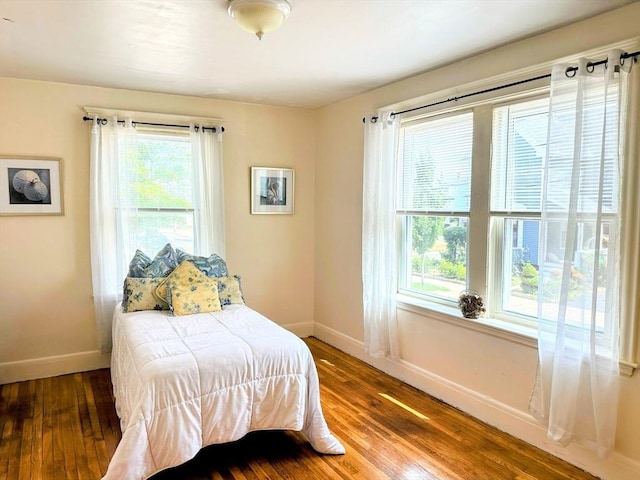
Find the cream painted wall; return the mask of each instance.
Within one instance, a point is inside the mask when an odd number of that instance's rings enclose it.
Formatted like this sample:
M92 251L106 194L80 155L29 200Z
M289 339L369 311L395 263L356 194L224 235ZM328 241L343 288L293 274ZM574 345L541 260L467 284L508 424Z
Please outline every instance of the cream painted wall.
M231 272L241 275L247 303L282 325L306 324L310 332L313 320L313 291L315 119L314 112L296 109L271 107L187 97L2 78L0 82L0 155L59 157L63 159L64 216L0 217L0 372L27 371L37 361L55 363L56 359L79 356L74 364L83 361L88 369L98 360L90 355L97 350L96 330L92 302L89 238L89 143L90 123L82 121L82 106L88 106L223 118L225 127L224 154L226 204L227 260ZM294 167L296 187L294 215L250 215L250 166Z
M560 448L553 445L545 438L544 432L526 411L536 370L537 352L533 346L504 339L442 321L435 316L399 309L401 359L396 362L368 358L363 350L361 254L363 127L362 118L380 108L405 106L412 100L451 88L484 80L632 38L640 35L640 4L636 3L621 9L488 52L484 54L333 104L318 111L318 140L315 176L317 200L315 207L316 252L315 265L315 335L500 428L605 478L615 479L640 478L640 371L631 378L623 378L615 453L605 461L578 447Z

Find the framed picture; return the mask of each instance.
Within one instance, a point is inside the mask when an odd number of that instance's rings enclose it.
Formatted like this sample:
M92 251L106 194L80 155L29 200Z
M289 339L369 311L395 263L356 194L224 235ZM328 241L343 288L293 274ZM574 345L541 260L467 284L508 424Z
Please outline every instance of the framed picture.
M251 167L251 214L294 214L294 170L290 169L262 167Z
M0 156L0 215L64 215L62 190L61 159L57 158L25 157L13 156Z

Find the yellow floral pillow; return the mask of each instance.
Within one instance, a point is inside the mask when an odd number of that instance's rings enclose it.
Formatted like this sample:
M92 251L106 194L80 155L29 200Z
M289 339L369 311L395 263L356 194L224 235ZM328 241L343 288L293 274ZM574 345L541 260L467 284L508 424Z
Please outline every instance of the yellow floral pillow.
M240 282L240 276L234 275L230 276L217 277L219 298L222 306L225 306L231 304L245 304L243 297Z
M156 289L154 290L153 294L157 301L164 301L169 304L171 303L171 299L167 291L167 283L168 277L165 277L158 285ZM188 263L194 266L191 262L187 262L185 261L180 264L184 263ZM177 273L179 274L187 270L182 270ZM192 273L194 273L190 266L189 268ZM186 265L183 269L187 268Z
M165 303L169 303L170 299L167 294L167 287L166 285L168 277L164 277L160 283L157 286L152 293L154 297L157 301L164 301Z
M171 305L171 300L170 295L167 291L167 282L169 277L164 277L153 292L153 296L155 297L158 302L163 301ZM171 272L172 273L177 271L176 276L183 276L186 274L194 277L194 278L199 276L197 272L194 269L195 265L190 261L182 261L178 267ZM196 267L197 271L202 273L202 271ZM180 270L177 269L180 267Z
M124 312L130 312L148 310L168 310L169 306L166 301L155 298L154 294L157 287L164 279L164 277L148 278L139 278L127 277L125 280L125 291L127 294L127 298L123 300L123 308Z
M200 313L214 312L221 310L221 306L218 293L218 284L215 278L208 277L194 265L187 261L183 261L167 278L166 284L167 292L167 299L170 299L169 305L174 315L179 316Z

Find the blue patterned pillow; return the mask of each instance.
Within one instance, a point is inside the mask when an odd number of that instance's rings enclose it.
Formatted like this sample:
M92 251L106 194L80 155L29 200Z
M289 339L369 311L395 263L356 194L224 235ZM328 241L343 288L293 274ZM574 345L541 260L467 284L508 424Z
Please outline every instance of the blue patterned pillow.
M213 254L207 258L208 257L197 256L191 255L179 249L176 249L178 265L184 261L188 261L195 265L197 268L210 277L220 277L227 276L228 274L226 263L220 256Z
M130 263L129 268L128 277L139 278L166 277L177 267L179 263L176 252L170 244L167 244L158 252L153 260L140 250L136 250L136 252Z

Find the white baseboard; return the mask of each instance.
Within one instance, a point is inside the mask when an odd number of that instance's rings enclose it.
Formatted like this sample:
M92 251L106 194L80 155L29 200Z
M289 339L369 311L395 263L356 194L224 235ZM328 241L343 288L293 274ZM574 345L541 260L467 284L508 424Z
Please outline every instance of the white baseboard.
M70 354L11 362L0 363L0 385L34 379L43 378L104 368L108 368L110 364L110 354L102 354L98 351L89 351ZM301 338L313 335L313 322L295 323L282 326Z
M110 354L102 354L98 351L89 351L70 354L46 357L21 361L7 362L0 364L0 384L11 383L34 379L43 378L67 374L106 368L110 366Z
M315 337L362 361L471 415L482 421L516 437L605 480L639 480L640 463L615 452L605 459L601 459L588 450L577 445L571 445L565 448L559 447L547 438L545 429L528 413L516 409L487 396L451 381L403 360L377 359L366 354L362 342L324 325L315 323L313 332Z
M314 322L304 322L302 323L290 324L284 325L280 325L284 328L290 331L296 335L301 338L312 336L314 331Z

